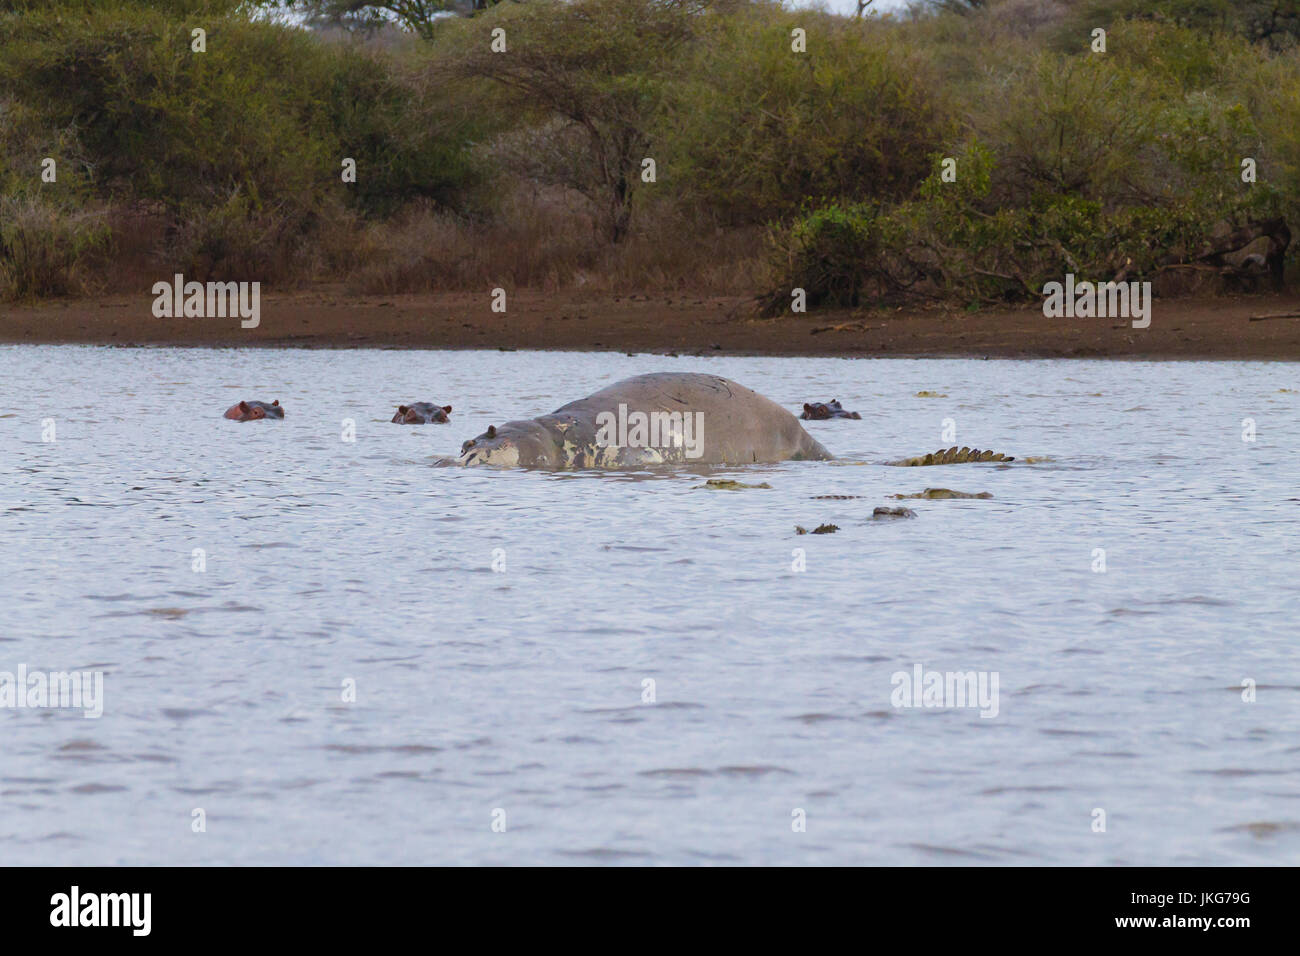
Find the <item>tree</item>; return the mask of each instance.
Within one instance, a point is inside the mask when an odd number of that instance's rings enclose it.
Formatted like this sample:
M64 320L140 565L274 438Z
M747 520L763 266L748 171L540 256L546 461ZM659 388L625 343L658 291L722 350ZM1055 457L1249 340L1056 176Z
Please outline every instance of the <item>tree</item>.
M512 108L541 115L539 126L558 138L576 140L584 147L581 168L565 183L587 195L598 206L610 240L620 242L628 232L643 161L650 157L653 124L662 104L665 84L679 51L695 36L698 15L705 7L705 0L573 0L567 3L502 6L463 25L464 34L444 37L445 57L435 66L458 79L486 79L496 86Z
M987 0L929 0L929 6L938 11L964 15L987 8L988 4Z
M349 30L370 31L395 23L427 40L432 38L438 22L454 16L471 16L497 4L500 0L387 0L383 2L371 2L367 0L266 0L265 5L295 9L303 13L310 24L339 26Z

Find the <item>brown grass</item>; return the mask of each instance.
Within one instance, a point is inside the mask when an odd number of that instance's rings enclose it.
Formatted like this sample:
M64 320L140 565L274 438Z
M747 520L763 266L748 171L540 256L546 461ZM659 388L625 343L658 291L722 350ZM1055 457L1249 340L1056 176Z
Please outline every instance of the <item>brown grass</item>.
M91 263L111 250L111 235L105 210L65 208L38 195L0 197L0 300L19 300L57 296L91 294L101 287Z
M139 291L178 272L201 282L213 276L262 282L281 291L321 282L339 282L354 295L480 291L500 287L510 290L652 293L684 290L711 295L748 295L769 280L764 231L756 227L725 227L693 221L667 206L642 210L637 228L623 243L612 244L600 229L589 200L572 190L519 184L510 189L488 216L469 218L421 201L385 221L368 221L343 207L328 210L307 234L288 240L272 215L259 217L205 215L195 221L177 221L155 203L115 207L109 217L113 254L78 263L78 278L53 286L43 283L41 294L68 295Z
M358 238L357 267L345 276L351 292L386 293L477 290L496 286L554 291L579 288L601 291L659 291L685 288L719 294L748 292L761 285L764 273L763 235L760 229L725 229L691 222L668 208L643 210L633 234L617 246L607 241L586 198L558 187L517 186L503 198L490 220L476 221L425 205L413 206L389 222L369 225Z

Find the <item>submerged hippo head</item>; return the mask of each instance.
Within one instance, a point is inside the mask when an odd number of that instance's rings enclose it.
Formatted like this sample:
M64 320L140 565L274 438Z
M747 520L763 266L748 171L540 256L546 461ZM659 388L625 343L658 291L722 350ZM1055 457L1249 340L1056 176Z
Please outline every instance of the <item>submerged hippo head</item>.
M277 399L270 404L259 401L242 401L228 409L224 414L224 418L242 422L268 418L277 419L283 419L284 413Z
M459 463L463 465L483 465L509 467L560 467L562 463L561 451L552 433L542 424L534 420L509 422L498 428L492 425L482 434L463 443Z
M823 420L835 418L861 419L861 415L856 412L849 412L844 410L838 400L833 400L828 403L804 403L803 412L800 417L805 420Z
M437 423L448 423L452 405L440 406L426 402L417 402L410 405L399 405L396 413L391 420L393 423L412 424Z

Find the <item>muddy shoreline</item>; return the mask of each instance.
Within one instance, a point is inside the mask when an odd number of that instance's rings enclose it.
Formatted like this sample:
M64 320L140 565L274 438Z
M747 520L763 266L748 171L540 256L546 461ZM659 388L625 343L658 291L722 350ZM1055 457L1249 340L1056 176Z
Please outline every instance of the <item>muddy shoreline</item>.
M1251 316L1300 312L1300 294L1155 300L1148 329L1133 329L1126 320L1100 318L1048 319L1038 306L970 313L959 309L829 310L769 319L755 317L749 298L684 294L621 295L519 291L508 296L506 314L491 312L491 297L483 292L360 296L319 287L305 292L262 295L258 328L242 330L238 319L155 318L150 295L119 295L0 306L0 343L236 347L612 350L634 352L903 357L959 357L1300 360L1300 317L1251 321Z

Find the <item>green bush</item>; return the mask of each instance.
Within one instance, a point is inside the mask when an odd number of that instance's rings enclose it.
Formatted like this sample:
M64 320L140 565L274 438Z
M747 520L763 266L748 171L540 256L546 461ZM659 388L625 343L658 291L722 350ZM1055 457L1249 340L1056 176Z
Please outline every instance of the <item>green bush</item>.
M870 205L825 204L774 235L774 287L765 300L768 311L781 311L793 286L806 288L809 303L852 305L869 295L895 296L914 293L972 303L1037 296L1044 282L1070 271L1085 280L1149 277L1219 255L1225 235L1250 222L1300 219L1300 61L1296 53L1272 54L1226 33L1204 37L1173 23L1120 21L1115 24L1106 56L1039 51L1024 62L989 72L964 96L971 135L932 157L933 171L914 198L896 196ZM945 182L938 172L945 152L956 161L956 182ZM1242 182L1242 162L1247 157L1258 163L1258 182Z
M468 118L439 114L425 94L404 84L394 63L384 54L322 42L306 32L238 18L207 18L206 53L190 52L192 19L174 19L145 7L96 8L85 16L33 15L0 18L0 81L25 103L39 105L44 122L58 128L76 126L83 145L96 162L98 188L178 205L210 191L238 188L256 204L273 198L309 209L322 192L341 189L341 159L356 158L359 178L352 195L365 207L392 207L418 195L448 199L473 176L466 149L474 128Z
M876 296L919 295L971 303L1029 297L1066 270L1093 279L1147 276L1204 259L1236 224L1266 219L1300 223L1300 52L1291 41L1296 4L1256 0L1088 0L1079 3L994 0L952 13L850 18L759 1L599 0L499 5L477 16L437 21L428 40L381 29L367 42L341 42L249 14L263 4L218 0L0 0L0 295L33 296L83 289L111 244L105 221L122 228L115 252L204 277L290 279L373 271L395 291L434 271L448 284L508 273L555 286L588 281L610 262L654 262L669 286L675 264L698 258L701 236L749 256L710 264L715 274L756 275L755 237L766 228L772 243L770 309L786 309L791 288L804 288L812 305L856 305ZM435 270L425 264L472 247L471 267ZM1089 30L1108 30L1107 53L1088 52ZM507 29L509 53L491 51L490 30ZM192 52L190 30L206 29L207 52ZM344 157L357 160L357 182L340 181ZM46 157L57 161L57 183L39 179ZM806 30L807 52L791 50L793 28ZM1242 182L1241 163L1256 162L1258 182ZM956 160L956 181L939 175L945 159ZM641 178L646 159L656 161L656 181ZM611 249L655 247L654 256Z
M280 276L336 223L356 224L351 212L382 217L418 198L456 207L483 177L471 160L470 147L485 119L436 90L395 53L321 40L308 32L269 22L249 21L235 3L170 0L152 3L23 5L26 12L0 15L0 130L0 195L19 195L37 181L43 156L57 160L59 181L46 187L65 216L77 207L149 204L172 222L158 266L196 272L233 271L248 279ZM191 50L191 29L198 24L206 29L206 53ZM356 183L341 181L343 158L357 161ZM28 209L28 224L42 221Z
M1300 38L1300 6L1288 0L1154 0L1083 0L1076 5L1058 37L1058 43L1071 50L1087 46L1091 29L1099 27L1109 30L1125 22L1144 21L1174 25L1204 34L1229 33L1274 49L1292 49Z
M782 260L778 266L786 276L789 288L775 293L768 309L776 312L788 301L787 294L795 289L804 289L808 306L828 305L855 306L859 304L864 287L877 277L873 266L881 252L876 207L860 205L834 205L817 209L796 221L788 230L787 236L777 244Z
M1211 248L1224 223L1237 222L1272 211L1264 204L1221 194L1150 204L1105 205L1101 200L1072 193L1040 191L1020 206L991 202L993 153L974 142L957 158L958 180L946 183L938 170L923 185L919 199L893 205L819 208L774 236L776 285L762 299L765 312L777 315L788 306L790 289L804 288L809 305L856 306L867 296L891 297L911 293L974 304L1036 298L1048 280L1058 280L1067 272L1091 281L1150 278L1166 267L1194 260Z
M808 200L851 203L874 198L906 196L926 176L928 155L941 144L952 126L930 89L928 61L904 44L895 30L883 25L763 6L714 19L672 91L661 140L663 179L690 204L701 204L733 222L758 222L791 216ZM796 26L806 30L807 52L793 53L791 32Z

